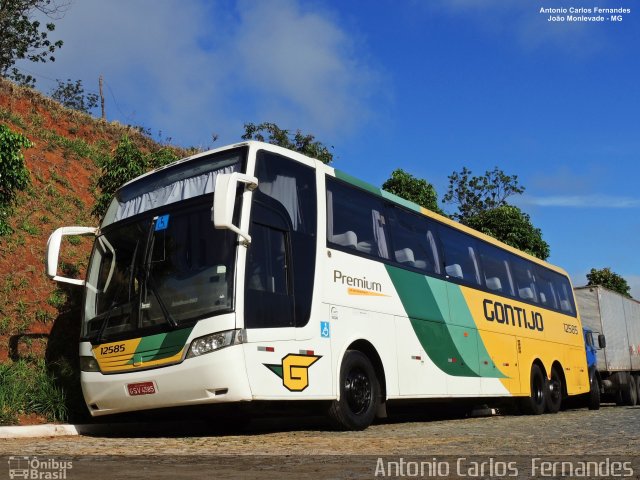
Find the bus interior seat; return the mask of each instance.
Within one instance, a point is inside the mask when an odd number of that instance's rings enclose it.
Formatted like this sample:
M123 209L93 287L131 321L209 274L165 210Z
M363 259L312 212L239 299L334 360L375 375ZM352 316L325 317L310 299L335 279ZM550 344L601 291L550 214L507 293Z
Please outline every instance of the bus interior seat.
M415 260L413 266L416 268L423 270L427 270L428 268L428 262L424 260Z
M546 304L547 302L546 295L542 292L539 293L541 303Z
M525 288L521 288L518 290L520 298L527 300L533 300L534 298L533 290L529 287L523 287Z
M502 289L501 281L499 277L489 277L491 278L486 278L486 284L487 288L493 291L501 291Z
M464 278L461 266L458 264L451 264L453 265L449 265L445 266L445 270L447 275L451 277L463 279Z
M352 231L348 231L344 233L332 235L331 240L334 243L339 245L353 248L357 248L358 242L356 233Z
M572 310L570 302L567 300L561 300L560 303L560 307L562 311L570 312Z
M356 246L356 250L366 253L371 254L373 250L373 247L372 242L364 241L360 242L357 242Z
M400 263L409 265L410 266L415 266L415 259L413 251L409 248L403 248L395 251L396 262L397 261Z

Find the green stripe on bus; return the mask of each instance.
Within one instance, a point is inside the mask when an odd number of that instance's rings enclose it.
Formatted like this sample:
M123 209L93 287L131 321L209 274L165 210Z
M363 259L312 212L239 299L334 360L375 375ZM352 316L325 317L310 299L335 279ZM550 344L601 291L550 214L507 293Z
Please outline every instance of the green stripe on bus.
M418 213L422 213L420 206L414 203L404 199L392 193L388 192L384 190L379 191L384 199L390 200L405 207L405 208L409 209Z
M148 361L157 360L170 357L179 352L184 346L187 339L192 331L193 327L191 327L170 332L143 337L134 355L143 355L143 361Z
M342 180L358 187L376 195L381 196L381 190L368 183L350 175L340 171L336 169L334 170L336 178Z
M489 357L485 347L478 334L475 323L466 303L459 286L437 279L387 265L387 270L410 320L414 331L424 350L434 364L449 375L476 377L482 376L480 372L479 358ZM502 374L498 372L495 377L502 378Z

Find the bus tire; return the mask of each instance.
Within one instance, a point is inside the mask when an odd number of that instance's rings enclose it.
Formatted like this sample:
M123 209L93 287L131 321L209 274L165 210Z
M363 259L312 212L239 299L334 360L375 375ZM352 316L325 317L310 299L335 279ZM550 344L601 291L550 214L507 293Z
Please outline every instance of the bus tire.
M545 397L545 404L546 412L555 414L559 411L562 405L563 387L562 375L556 367L552 367L551 378L547 383L547 389Z
M587 405L589 410L599 410L601 401L600 388L600 383L597 377L595 369L591 369L589 377L590 383L590 388Z
M340 399L333 401L329 410L329 415L334 426L340 430L363 430L371 424L375 416L380 400L380 389L379 382L374 369L368 357L360 351L354 350L347 350L343 359L340 371Z
M637 404L639 404L640 406L640 374L635 374L635 379L637 394L636 393L637 400Z
M531 415L539 415L544 413L546 404L547 385L546 378L541 369L537 364L533 364L531 369L530 386L531 392L529 396L521 399L521 409L524 414Z

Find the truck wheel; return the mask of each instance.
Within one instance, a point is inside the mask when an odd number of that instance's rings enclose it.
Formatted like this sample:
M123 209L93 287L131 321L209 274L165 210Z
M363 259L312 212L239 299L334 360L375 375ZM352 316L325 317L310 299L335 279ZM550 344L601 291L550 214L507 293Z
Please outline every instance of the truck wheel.
M635 381L634 376L627 372L623 374L626 378L626 382L620 384L620 394L621 404L627 406L634 406L637 401L637 390Z
M637 399L637 404L640 404L640 374L636 374L635 376L635 380L637 393L636 395Z
M636 378L633 374L629 374L629 384L630 396L628 405L631 406L635 406L638 400L638 394L637 389Z
M521 408L524 414L531 415L539 415L544 413L546 401L547 387L546 377L538 365L534 364L531 370L531 376L530 383L531 393L529 397L522 398L521 403Z
M329 410L329 416L336 427L341 430L362 430L368 427L374 419L380 400L380 386L373 367L367 356L357 350L348 350L343 360L340 371L340 399L333 401Z
M597 377L595 370L592 370L589 375L590 383L590 388L588 400L588 410L600 410L600 384Z
M551 378L548 382L546 396L546 411L549 413L556 413L560 410L562 403L562 393L563 389L562 380L562 376L554 366L551 373Z

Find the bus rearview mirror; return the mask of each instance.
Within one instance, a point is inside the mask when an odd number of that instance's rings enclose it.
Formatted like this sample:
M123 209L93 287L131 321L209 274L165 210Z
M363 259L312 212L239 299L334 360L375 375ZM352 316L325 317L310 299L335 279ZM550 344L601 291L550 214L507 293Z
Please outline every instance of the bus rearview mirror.
M62 237L72 235L95 235L98 229L93 227L69 226L59 228L52 233L49 238L47 244L46 271L47 275L53 280L59 282L82 286L86 282L83 280L70 278L57 275L57 269Z
M228 174L220 174L215 178L214 199L212 210L212 218L215 228L220 229L228 229L234 232L243 238L246 245L251 244L251 238L248 232L233 224L234 210L238 186L241 182L246 185L245 193L249 192L257 188L258 184L257 178L241 173L236 172Z

